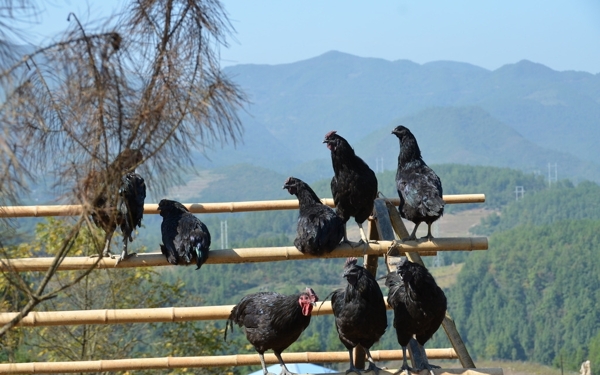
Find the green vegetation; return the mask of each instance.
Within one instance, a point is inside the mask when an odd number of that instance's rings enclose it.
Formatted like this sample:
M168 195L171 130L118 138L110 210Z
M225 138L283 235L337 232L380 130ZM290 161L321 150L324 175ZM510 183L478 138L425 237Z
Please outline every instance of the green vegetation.
M213 323L188 322L176 324L135 324L53 326L30 328L18 328L10 331L0 350L1 362L68 361L95 360L113 358L135 358L169 356L216 355L230 348L222 339L223 330L216 327ZM135 308L153 308L182 305L190 306L202 304L202 299L188 292L183 281L174 277L165 281L159 272L150 268L127 269L94 271L77 284L55 298L41 305L42 310L48 311ZM65 220L49 219L36 227L35 238L31 243L9 248L11 257L31 257L52 255L60 245L62 239L70 228ZM11 294L13 289L7 284L9 278L3 277L0 281L0 289L4 295L2 311L15 311L27 300L17 299L18 294ZM84 256L86 249L92 249L91 243L98 234L83 228L77 236L74 255ZM58 277L51 282L63 286L81 274L77 271L58 272ZM195 369L196 374L223 374L232 368ZM34 282L41 277L39 273L30 273L26 279ZM175 370L171 373L185 373L185 370ZM140 373L153 373L153 371L143 371Z
M482 193L486 195L486 203L447 205L444 212L450 213L475 208L499 209L515 201L515 186L523 186L528 195L529 194L545 190L548 186L543 176L508 168L451 164L430 165L440 177L445 195L456 194L478 194ZM386 171L377 174L379 189L385 197L398 198L395 181L396 171ZM312 183L311 186L320 197L331 197L330 183L331 177Z
M488 235L495 232L499 232L525 225L537 225L548 224L564 220L600 219L600 186L592 182L584 181L575 187L570 181L564 180L550 188L538 191L525 189L525 197L504 207L499 215L493 214L483 220L481 224L472 230L476 234Z
M524 360L557 365L562 354L565 365L574 370L587 358L590 347L600 328L600 312L596 307L600 294L600 259L597 255L597 245L600 241L600 220L570 220L540 226L526 225L507 231L493 234L490 239L490 251L475 254L468 258L458 277L457 283L449 293L449 308L454 317L463 337L474 354L482 358Z

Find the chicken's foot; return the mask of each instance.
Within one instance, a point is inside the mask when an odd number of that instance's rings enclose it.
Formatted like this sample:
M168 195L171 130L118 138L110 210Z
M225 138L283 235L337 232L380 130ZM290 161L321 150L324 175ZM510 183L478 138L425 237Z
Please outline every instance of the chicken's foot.
M411 372L417 372L417 371L408 365L407 356L407 351L406 346L402 346L403 354L403 363L401 367L398 371L394 373L394 375L398 375L404 373L405 371L407 375L410 375Z
M115 267L122 261L124 261L128 259L133 256L135 256L138 254L134 253L128 254L127 249L127 238L125 238L124 243L123 250L121 256L117 258L117 260L115 263Z
M365 351L367 355L367 359L369 363L369 365L365 372L373 372L377 375L378 375L381 368L378 367L373 360L369 350L367 349L365 349Z
M417 223L414 228L412 232L409 236L402 239L402 241L416 241L416 233L418 228L420 224L421 223Z
M108 235L107 234L105 241L105 245L101 254L102 255L96 254L91 255L88 257L92 258L99 257L99 256L104 257L109 257L112 259L116 258L114 257L116 256L112 254L109 249L111 244L112 234Z

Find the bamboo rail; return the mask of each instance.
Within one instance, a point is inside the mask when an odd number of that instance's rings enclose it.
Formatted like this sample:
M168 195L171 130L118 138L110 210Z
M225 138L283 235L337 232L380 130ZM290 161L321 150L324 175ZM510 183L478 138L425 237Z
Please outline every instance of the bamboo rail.
M144 323L177 322L215 320L226 320L229 316L232 309L235 305L223 305L219 306L179 307L126 309L107 309L39 312L33 311L22 319L18 326L32 327L49 326L94 324L103 325L115 324ZM312 316L332 315L331 301L317 302L312 312ZM7 323L19 313L13 312L0 313L0 325ZM387 301L387 297L383 298Z
M185 203L184 205L193 213L200 213L205 214L210 213L262 211L279 210L297 209L299 205L297 200L271 200L267 201L228 202L218 203ZM42 206L0 206L0 217L35 217L58 216L72 216L82 214L82 209L81 205L44 205ZM459 195L444 195L443 198L447 204L470 203L481 203L485 202L485 194L463 194ZM158 204L153 203L144 205L144 214L158 214ZM321 199L324 204L334 207L332 198ZM399 203L399 198L389 198L388 200L397 206Z
M206 264L222 264L256 262L266 262L292 260L301 260L323 258L343 258L353 256L360 257L364 255L384 255L391 251L401 254L408 252L421 252L428 255L434 254L438 251L448 251L457 250L468 251L488 249L488 241L486 237L468 237L464 238L437 238L432 241L425 240L401 242L385 241L371 242L354 247L348 244L342 244L328 254L319 257L303 254L293 246L280 247L246 248L211 250ZM19 272L47 270L53 261L54 257L46 257L42 258L30 258L4 259L0 260L0 271L14 271ZM161 266L170 266L165 257L162 253L142 253L117 264L117 268L127 268ZM89 269L98 259L81 256L77 257L65 257L59 266L58 271ZM114 268L117 260L105 256L97 265L98 269Z
M260 365L259 354L239 354L237 355L182 357L140 358L88 361L56 362L41 362L0 364L0 373L7 374L69 373L80 372L94 372L159 369L190 368L223 366L237 366ZM344 362L348 360L348 351L341 352L329 352L281 353L285 363L321 363ZM377 361L403 360L402 350L380 350L371 352L372 358ZM427 357L435 359L457 359L454 349L446 349L426 349ZM272 353L268 353L263 356L267 364L275 364L279 362Z

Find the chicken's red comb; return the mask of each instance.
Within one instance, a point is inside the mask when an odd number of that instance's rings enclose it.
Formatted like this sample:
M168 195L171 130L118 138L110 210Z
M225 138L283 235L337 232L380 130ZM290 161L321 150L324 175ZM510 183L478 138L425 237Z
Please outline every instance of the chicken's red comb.
M338 132L334 130L329 132L325 135L325 139L329 138L331 135L332 137L332 135L337 133Z
M309 297L313 303L318 301L319 300L318 297L312 288L308 287L307 287L305 291L305 293L309 295Z
M345 268L356 265L357 263L357 258L355 257L350 257L346 259L345 264Z

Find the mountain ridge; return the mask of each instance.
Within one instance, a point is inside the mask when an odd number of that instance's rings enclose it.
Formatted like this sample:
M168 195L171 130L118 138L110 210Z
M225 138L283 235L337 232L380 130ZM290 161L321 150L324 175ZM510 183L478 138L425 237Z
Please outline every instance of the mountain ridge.
M471 126L462 129L467 139L479 131L479 142L466 142L446 156L449 162L456 161L456 155L465 154L477 161L492 159L494 165L545 171L548 163L558 163L561 177L600 181L600 151L595 145L595 139L600 139L600 127L595 126L596 119L600 117L600 75L572 71L558 72L538 63L524 60L491 71L468 63L441 61L419 64L406 60L389 61L377 58L365 58L333 51L309 59L280 65L248 64L225 67L224 72L248 94L251 102L239 116L245 127L244 143L236 148L229 146L209 154L211 161L201 160L197 163L204 168L215 168L247 161L288 175L299 171L311 171L306 180L322 177L319 172L330 156L321 143L325 132L336 130L357 148L357 153L368 157L375 151L362 149L360 145L366 137L385 126L393 128L398 120L422 122L436 114L443 119L439 108L466 108L479 107L482 111L470 111L477 117L461 119ZM505 152L495 156L479 143L504 145L522 144L521 149L513 148L515 155ZM427 125L446 137L444 123ZM536 165L521 166L512 159L536 160ZM483 119L495 125L487 124L487 132L482 132L477 121ZM516 133L509 136L505 128L512 128ZM403 123L413 129L415 123Z

